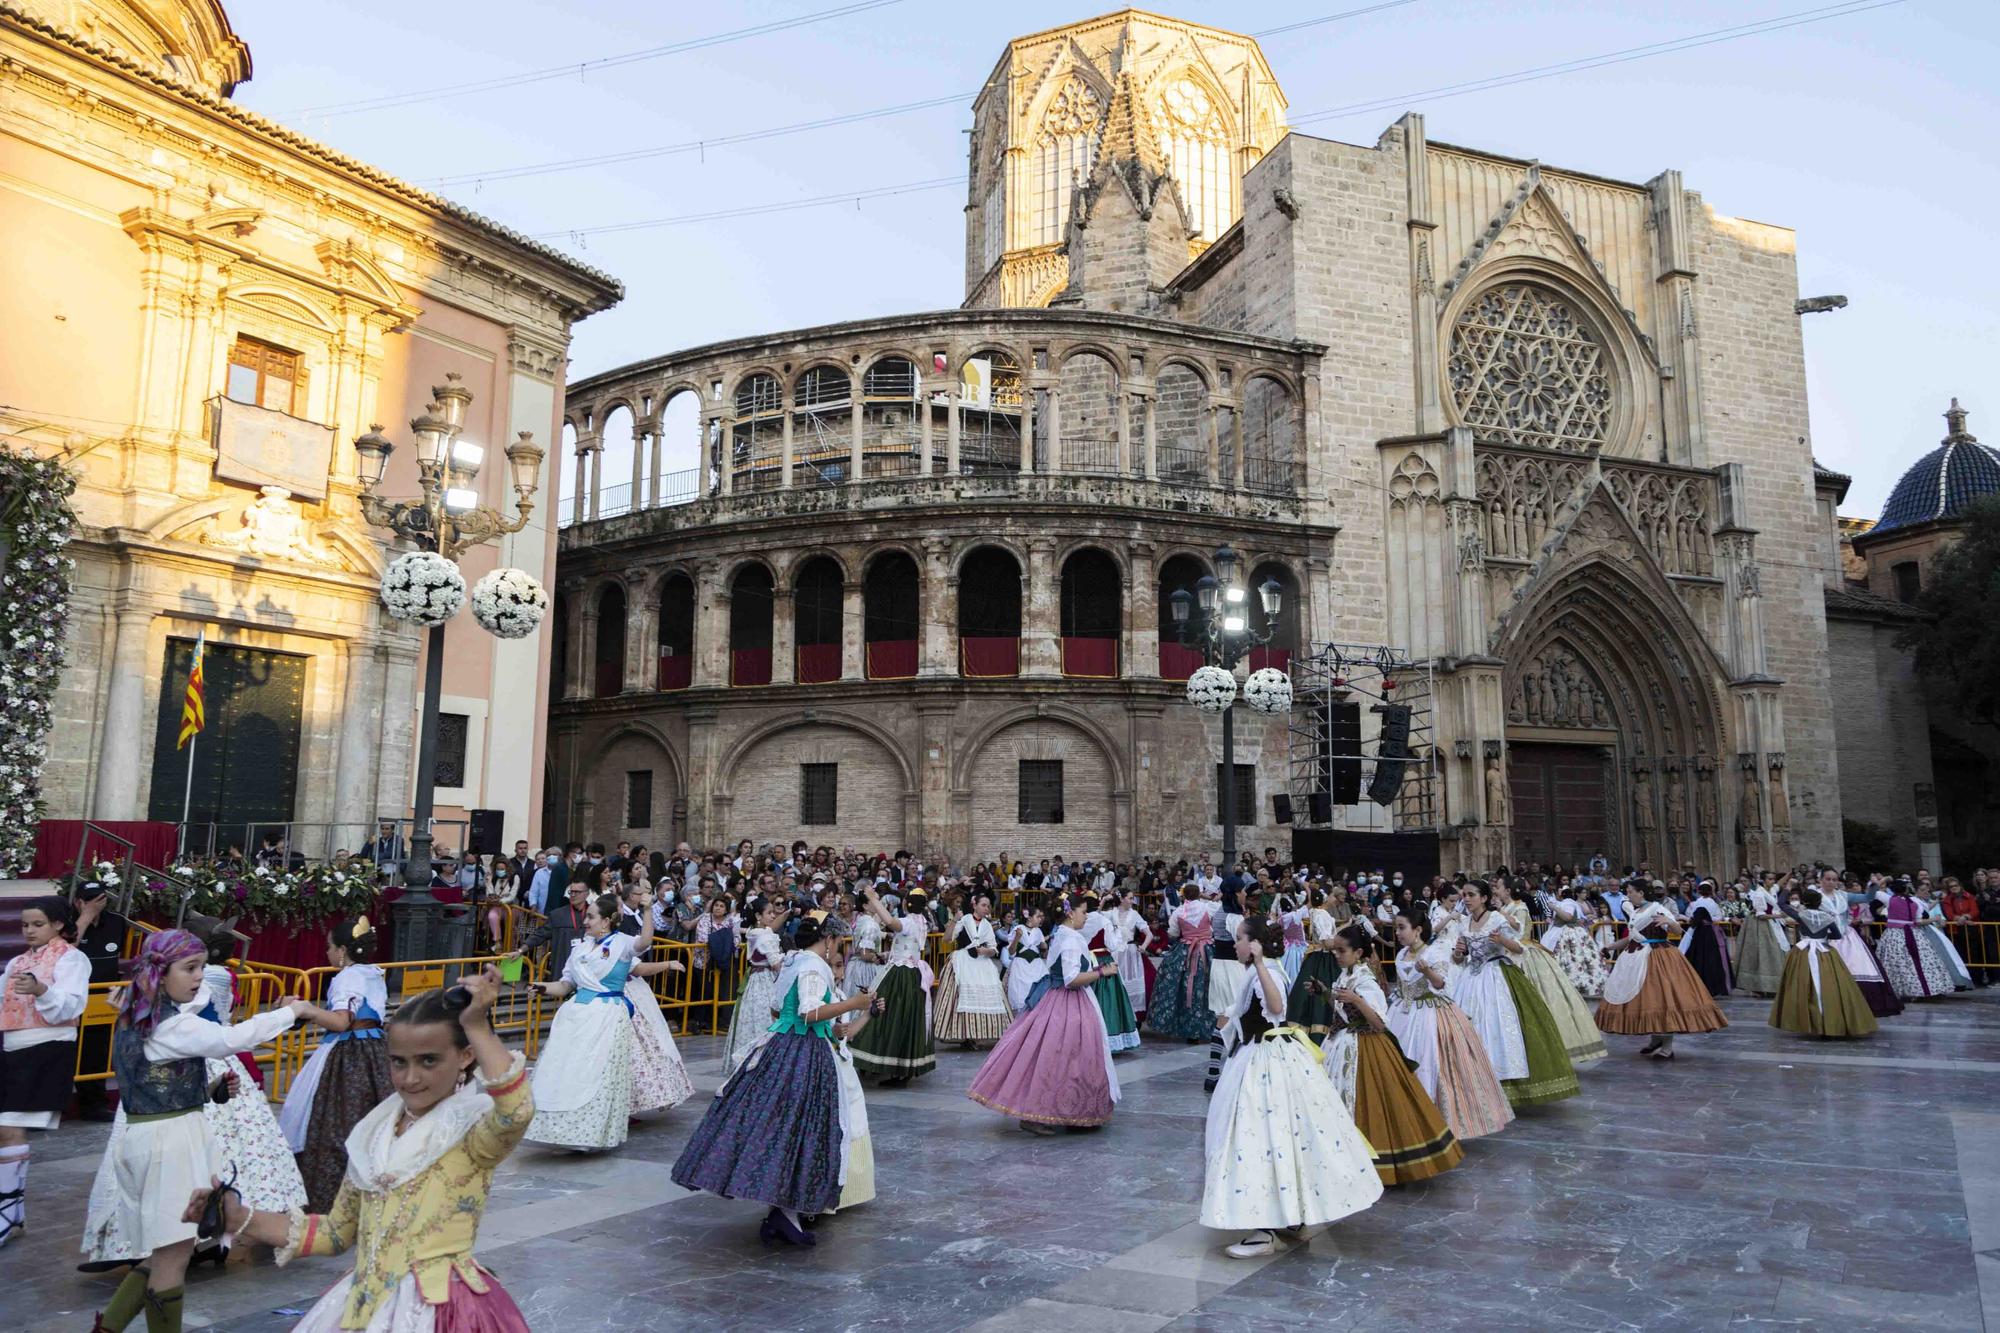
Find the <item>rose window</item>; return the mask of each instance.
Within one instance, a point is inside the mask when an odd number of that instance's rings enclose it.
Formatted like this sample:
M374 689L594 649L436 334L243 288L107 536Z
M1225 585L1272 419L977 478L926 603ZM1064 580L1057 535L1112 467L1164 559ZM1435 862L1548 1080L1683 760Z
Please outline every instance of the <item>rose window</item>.
M1605 444L1614 406L1602 344L1573 308L1549 290L1526 284L1507 284L1485 291L1460 317L1453 331L1448 371L1453 396L1464 422L1483 440L1578 452Z

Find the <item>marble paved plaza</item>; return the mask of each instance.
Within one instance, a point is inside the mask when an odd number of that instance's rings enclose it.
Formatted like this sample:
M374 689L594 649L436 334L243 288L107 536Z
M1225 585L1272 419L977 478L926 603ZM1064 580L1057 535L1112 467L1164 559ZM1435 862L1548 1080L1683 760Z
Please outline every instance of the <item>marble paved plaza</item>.
M527 1147L501 1169L480 1249L538 1330L753 1329L1089 1330L1093 1333L1187 1330L1724 1329L2000 1329L2000 997L1981 994L1913 1008L1861 1045L1811 1044L1767 1029L1761 1002L1730 1000L1728 1032L1685 1040L1672 1066L1637 1059L1638 1040L1612 1038L1613 1057L1585 1073L1583 1097L1524 1116L1501 1135L1470 1144L1465 1165L1263 1262L1229 1261L1198 1222L1203 1051L1153 1042L1118 1061L1126 1092L1114 1123L1101 1132L1034 1140L962 1097L980 1057L947 1051L936 1074L903 1091L870 1091L881 1197L864 1209L823 1223L813 1252L766 1251L756 1240L760 1206L687 1195L668 1180L671 1161L699 1113L699 1102L644 1122L621 1151L592 1159ZM105 1128L72 1125L36 1150L30 1235L0 1255L0 1329L81 1333L109 1284L74 1273L76 1238ZM188 1291L189 1327L276 1333L342 1271L335 1260L310 1260L280 1271L261 1255L255 1266L203 1270ZM714 1039L689 1038L683 1046L704 1093L718 1077Z

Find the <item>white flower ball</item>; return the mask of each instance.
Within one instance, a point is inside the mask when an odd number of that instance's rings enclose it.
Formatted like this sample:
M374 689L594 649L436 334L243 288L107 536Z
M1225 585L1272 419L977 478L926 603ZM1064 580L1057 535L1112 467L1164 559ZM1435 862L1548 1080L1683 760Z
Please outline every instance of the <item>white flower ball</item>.
M1290 711L1293 700L1292 684L1287 674L1275 668L1266 667L1251 673L1245 682L1242 693L1246 704L1256 712L1275 715Z
M396 557L383 576L381 599L390 616L397 620L429 626L442 625L458 612L465 600L466 585L462 574L453 562L434 552L416 551Z
M488 573L475 584L472 591L474 616L481 626L497 637L505 639L522 638L534 632L546 614L549 604L548 593L533 576L520 569L502 568Z
M1230 672L1216 666L1203 666L1192 673L1186 682L1186 696L1189 703L1198 710L1209 713L1220 713L1226 710L1234 700L1237 690L1235 679Z

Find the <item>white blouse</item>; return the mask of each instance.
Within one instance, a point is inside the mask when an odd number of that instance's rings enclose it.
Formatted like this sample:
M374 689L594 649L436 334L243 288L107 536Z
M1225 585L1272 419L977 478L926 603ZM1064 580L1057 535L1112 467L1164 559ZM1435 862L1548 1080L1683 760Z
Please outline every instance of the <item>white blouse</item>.
M31 1000L37 1015L48 1027L34 1027L0 1032L0 1049L17 1051L54 1041L74 1041L77 1037L76 1021L86 1007L91 972L89 959L82 951L71 947L56 960L52 981L43 992ZM29 956L23 953L10 960L0 977L0 986L10 988L17 971L16 964L24 963Z
M228 1026L199 1017L199 1010L207 1004L207 996L199 994L176 1012L161 1020L142 1047L147 1060L157 1062L190 1057L223 1058L268 1042L293 1026L297 1018L289 1006L281 1006Z

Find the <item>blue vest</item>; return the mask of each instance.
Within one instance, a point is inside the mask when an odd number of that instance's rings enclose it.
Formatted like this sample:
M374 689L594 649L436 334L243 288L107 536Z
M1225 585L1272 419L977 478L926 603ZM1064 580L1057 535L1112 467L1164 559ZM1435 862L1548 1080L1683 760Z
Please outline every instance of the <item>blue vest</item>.
M115 1030L112 1045L112 1067L118 1078L122 1104L129 1117L173 1114L199 1110L208 1098L205 1060L198 1056L151 1062L143 1053L145 1039L132 1027L121 1024Z

